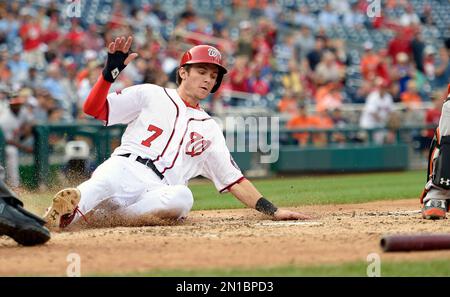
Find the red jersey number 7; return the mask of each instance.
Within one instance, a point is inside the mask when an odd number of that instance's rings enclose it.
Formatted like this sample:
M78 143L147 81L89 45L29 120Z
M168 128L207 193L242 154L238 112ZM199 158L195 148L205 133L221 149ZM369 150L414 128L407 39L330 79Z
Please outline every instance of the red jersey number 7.
M147 147L149 147L151 146L151 142L161 135L163 131L163 130L158 127L157 127L153 125L149 125L147 130L150 132L155 132L150 137L145 140L142 141L141 144Z

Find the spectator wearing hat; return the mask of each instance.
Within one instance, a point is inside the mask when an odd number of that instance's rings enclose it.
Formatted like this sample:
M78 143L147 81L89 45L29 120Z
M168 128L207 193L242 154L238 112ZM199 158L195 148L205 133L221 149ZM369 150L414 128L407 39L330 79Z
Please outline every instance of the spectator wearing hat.
M396 81L398 81L399 95L399 96L403 95L401 94L406 91L408 81L414 76L414 69L410 63L408 55L404 52L401 52L396 55L397 64L394 65L393 70L393 76Z
M435 73L436 65L435 67L436 55L436 51L434 47L430 45L427 45L424 50L423 64L424 72L424 73L429 81L433 81L435 77Z

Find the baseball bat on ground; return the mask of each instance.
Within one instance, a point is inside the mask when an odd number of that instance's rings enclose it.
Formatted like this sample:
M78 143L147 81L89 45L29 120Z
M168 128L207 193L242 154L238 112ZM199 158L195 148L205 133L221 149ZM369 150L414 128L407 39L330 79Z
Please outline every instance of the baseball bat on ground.
M385 236L381 239L380 244L384 252L417 251L437 250L450 249L450 234L420 234L416 235L395 235Z

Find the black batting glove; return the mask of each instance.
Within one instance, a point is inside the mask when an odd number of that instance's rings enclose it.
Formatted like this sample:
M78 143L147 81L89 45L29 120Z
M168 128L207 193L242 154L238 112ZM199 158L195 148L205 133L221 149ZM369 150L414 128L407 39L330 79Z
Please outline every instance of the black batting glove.
M115 79L117 78L119 74L126 66L124 63L129 54L130 53L124 53L120 51L117 51L113 53L108 53L107 61L102 73L105 80L111 83L114 83Z

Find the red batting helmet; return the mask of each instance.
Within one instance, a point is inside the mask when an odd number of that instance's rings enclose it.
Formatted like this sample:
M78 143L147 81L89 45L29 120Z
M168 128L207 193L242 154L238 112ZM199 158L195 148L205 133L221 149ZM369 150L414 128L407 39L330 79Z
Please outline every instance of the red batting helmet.
M212 88L211 93L215 93L220 86L222 81L223 77L227 72L226 68L222 64L222 56L218 49L212 46L206 45L199 45L195 46L183 54L180 63L179 67L181 67L189 64L204 63L208 63L212 64L217 65L219 70L214 87ZM177 81L181 81L178 72L177 74Z

